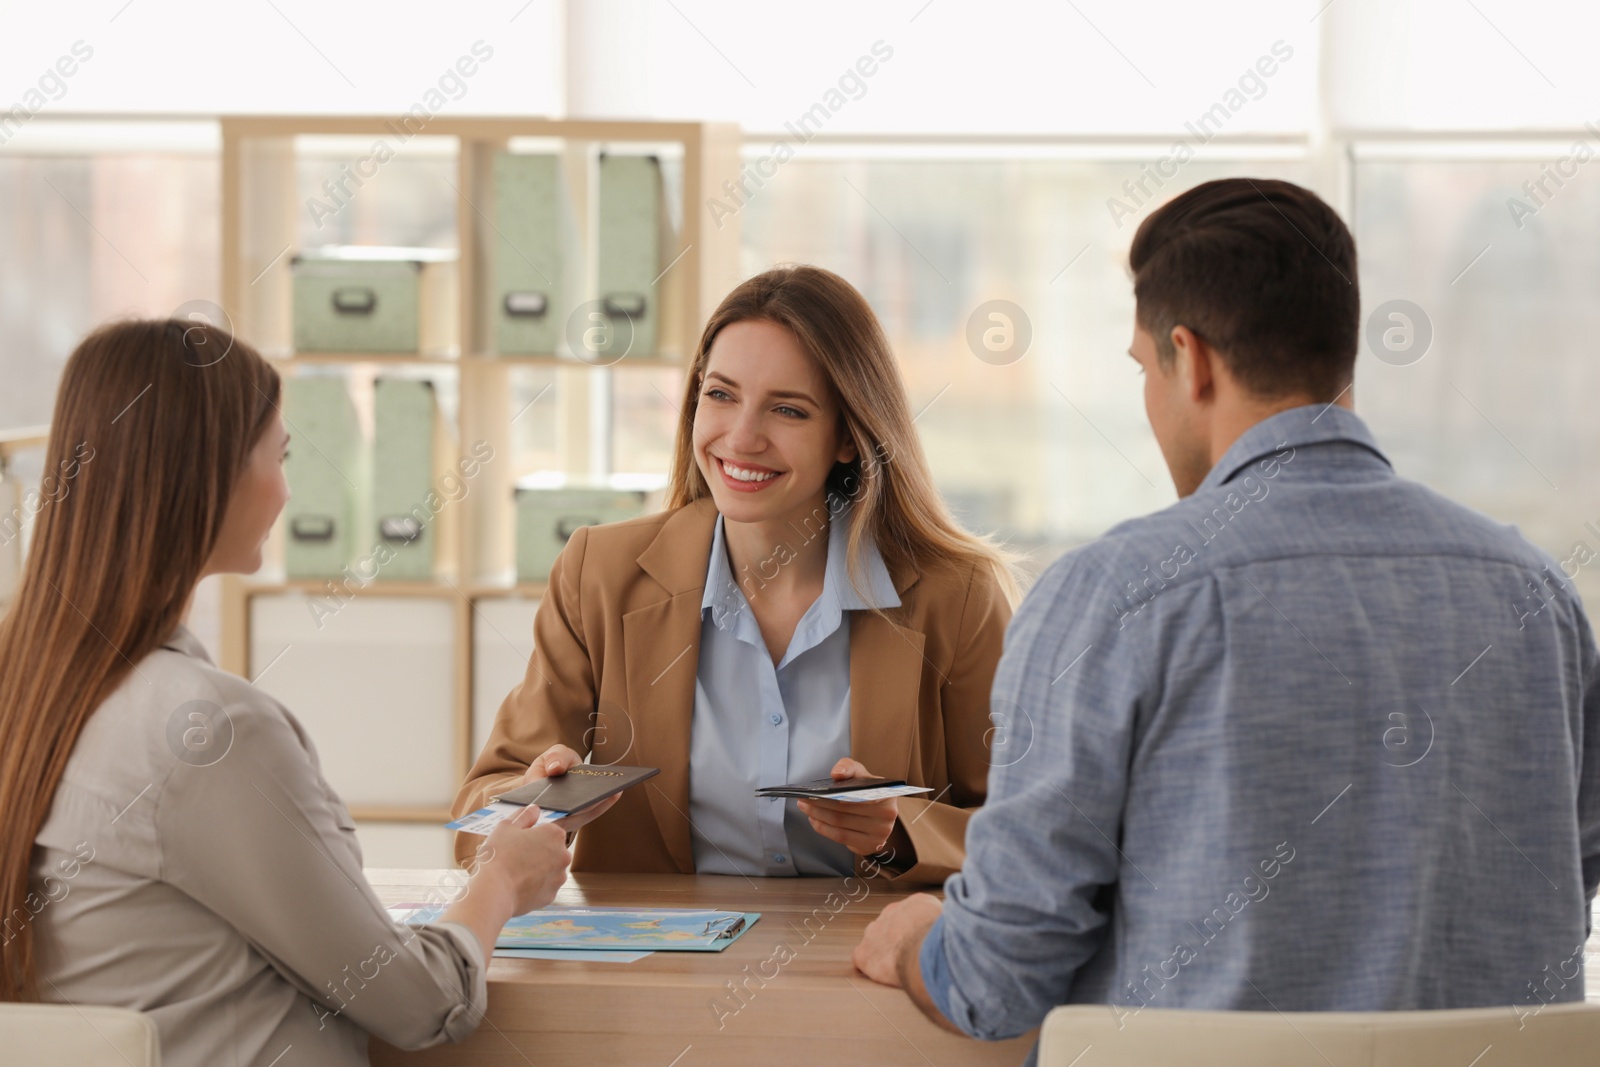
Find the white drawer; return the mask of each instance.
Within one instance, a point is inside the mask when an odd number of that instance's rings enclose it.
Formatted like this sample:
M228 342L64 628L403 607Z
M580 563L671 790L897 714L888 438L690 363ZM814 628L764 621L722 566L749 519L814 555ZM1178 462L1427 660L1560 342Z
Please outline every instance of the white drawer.
M475 600L472 624L473 642L473 684L472 689L473 733L472 752L474 759L487 741L500 705L513 688L523 680L533 649L533 622L540 600L510 597L494 597Z
M361 847L364 867L375 868L437 869L454 867L456 863L453 851L454 832L433 825L365 820L358 820L357 835Z
M324 608L337 602L297 593L258 595L251 599L250 670L258 686L282 702L306 727L318 750L325 776L349 806L449 807L457 792L466 769L457 765L455 734L456 661L454 604L435 597L367 596L349 601L335 611L313 610L313 601Z

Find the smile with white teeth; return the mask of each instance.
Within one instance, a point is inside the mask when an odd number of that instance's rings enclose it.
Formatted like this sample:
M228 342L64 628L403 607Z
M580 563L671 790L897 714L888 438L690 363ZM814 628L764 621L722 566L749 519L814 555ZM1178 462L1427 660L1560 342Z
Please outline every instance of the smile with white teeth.
M736 466L726 460L720 460L723 469L728 475L736 480L747 482L763 482L776 477L779 472L760 472Z

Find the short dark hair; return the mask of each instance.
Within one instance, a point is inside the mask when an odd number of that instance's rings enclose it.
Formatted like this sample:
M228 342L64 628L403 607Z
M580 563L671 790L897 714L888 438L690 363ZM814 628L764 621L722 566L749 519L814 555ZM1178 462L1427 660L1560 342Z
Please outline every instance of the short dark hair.
M1153 335L1162 364L1169 366L1174 354L1169 332L1183 324L1218 351L1233 376L1249 391L1265 397L1306 394L1317 400L1332 400L1351 382L1359 339L1360 306L1354 237L1334 210L1311 191L1284 180L1232 178L1207 182L1181 194L1147 217L1134 236L1129 255L1134 281L1137 322Z

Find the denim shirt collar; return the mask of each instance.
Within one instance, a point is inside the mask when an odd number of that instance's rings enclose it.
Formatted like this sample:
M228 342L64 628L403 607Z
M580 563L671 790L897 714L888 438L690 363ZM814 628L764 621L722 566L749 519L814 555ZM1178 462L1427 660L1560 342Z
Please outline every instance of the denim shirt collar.
M1230 447L1202 481L1196 492L1224 485L1253 462L1284 449L1336 441L1350 442L1368 450L1386 465L1393 467L1364 421L1351 410L1332 404L1319 403L1289 409L1276 414L1247 429Z

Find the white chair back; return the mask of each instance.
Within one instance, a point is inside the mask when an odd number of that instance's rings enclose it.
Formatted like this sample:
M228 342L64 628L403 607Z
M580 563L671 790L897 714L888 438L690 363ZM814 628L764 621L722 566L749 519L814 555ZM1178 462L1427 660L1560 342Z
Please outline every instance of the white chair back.
M150 1016L128 1008L35 1003L0 1003L0 1067L160 1067L158 1031Z
M1041 1029L1039 1067L1333 1067L1508 1067L1515 1064L1542 1067L1593 1067L1600 1062L1600 1005L1575 1004L1459 1010L1339 1013L1252 1011L1225 1012L1143 1009L1133 1012L1096 1005L1064 1006L1051 1011Z

